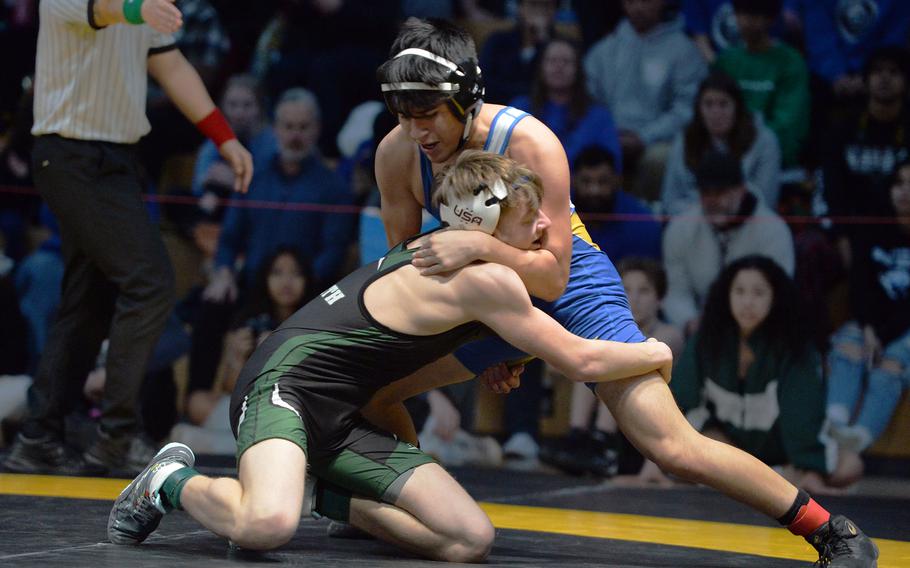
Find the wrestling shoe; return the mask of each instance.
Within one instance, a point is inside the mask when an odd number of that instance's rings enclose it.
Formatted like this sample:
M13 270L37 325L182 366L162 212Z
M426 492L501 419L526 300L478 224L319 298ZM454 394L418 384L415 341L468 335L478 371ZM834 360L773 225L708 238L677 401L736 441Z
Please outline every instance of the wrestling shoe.
M619 463L619 455L618 450L619 444L618 435L600 430L595 430L591 435L591 444L586 469L595 476L605 478L610 478L614 476L618 473Z
M587 431L577 428L572 428L567 435L559 439L546 441L541 446L538 459L543 463L552 466L572 475L583 475L589 470L591 449L594 443Z
M877 568L878 548L853 522L841 515L832 516L827 523L825 523L813 532L807 539L812 546L819 552L819 559L814 566L825 568Z
M162 517L169 509L162 501L159 490L166 479L177 470L194 465L195 457L192 451L188 446L178 443L170 443L163 447L145 468L119 495L112 508L108 523L108 539L115 544L138 544L145 540L157 527Z

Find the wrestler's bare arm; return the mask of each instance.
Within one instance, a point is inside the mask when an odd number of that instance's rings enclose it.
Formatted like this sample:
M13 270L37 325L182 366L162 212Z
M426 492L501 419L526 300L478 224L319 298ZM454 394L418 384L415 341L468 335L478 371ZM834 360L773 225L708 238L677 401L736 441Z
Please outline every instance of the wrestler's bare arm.
M415 167L416 147L401 131L400 127L396 127L383 139L377 149L375 159L375 173L381 196L381 216L386 232L388 243L392 246L419 233L422 219L422 205L416 198L412 186L412 173Z
M518 275L507 267L490 263L468 267L462 271L461 278L453 279L453 284L459 286L458 293L467 319L473 319L482 322L503 339L519 349L544 360L570 379L585 382L604 382L637 376L653 371L659 371L668 382L673 352L662 342L627 343L586 339L573 335L545 313L533 306Z
M544 191L541 209L552 220L541 250L552 254L552 259L544 257L529 271L517 271L529 292L536 297L552 301L562 295L569 278L569 267L572 254L572 234L570 216L570 177L568 161L561 143L552 131L534 117L526 117L516 129L506 155L541 176ZM505 259L492 256L484 260L511 266ZM528 251L521 251L500 243L504 247L520 254Z

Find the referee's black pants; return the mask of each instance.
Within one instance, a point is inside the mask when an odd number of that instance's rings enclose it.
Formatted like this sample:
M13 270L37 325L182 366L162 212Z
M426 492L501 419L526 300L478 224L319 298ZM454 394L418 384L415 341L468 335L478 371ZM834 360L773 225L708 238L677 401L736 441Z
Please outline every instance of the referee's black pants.
M157 226L153 224L142 200L143 186L134 146L102 142L74 140L52 135L36 138L33 154L34 181L59 223L65 269L58 315L47 341L30 394L30 420L25 432L34 429L63 436L63 419L72 407L71 401L95 363L103 339L110 338L106 365L107 375L101 409L101 429L115 437L136 431L138 412L137 399L150 355L173 307L175 291L173 270Z

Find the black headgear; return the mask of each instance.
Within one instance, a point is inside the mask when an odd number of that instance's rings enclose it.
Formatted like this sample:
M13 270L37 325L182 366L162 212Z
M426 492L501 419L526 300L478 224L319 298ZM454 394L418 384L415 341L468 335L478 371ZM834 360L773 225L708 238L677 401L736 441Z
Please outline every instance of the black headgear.
M472 122L479 112L484 94L484 88L480 67L474 62L469 60L458 64L452 62L442 57L420 48L407 48L398 53L394 58L410 55L422 57L433 61L451 70L445 81L435 84L420 82L404 82L382 83L381 87L382 93L387 93L399 91L437 91L451 95L447 101L455 116L465 124L461 145L467 140Z

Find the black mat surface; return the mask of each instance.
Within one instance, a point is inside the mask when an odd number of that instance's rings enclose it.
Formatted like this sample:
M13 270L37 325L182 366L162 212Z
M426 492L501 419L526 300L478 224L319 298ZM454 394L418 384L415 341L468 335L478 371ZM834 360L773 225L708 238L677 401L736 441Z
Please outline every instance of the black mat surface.
M69 566L76 568L178 566L208 567L264 565L336 567L363 566L383 567L445 565L416 558L380 542L329 539L325 535L326 521L303 520L295 538L281 550L264 554L230 551L225 540L214 536L181 511L167 516L146 543L132 548L107 544L104 531L111 502L105 501L0 495L0 567ZM771 526L775 523L709 490L692 487L672 490L620 489L591 480L537 473L457 468L452 472L478 500L500 503L672 517ZM500 529L487 565L521 567L651 567L782 568L811 565L810 563L663 545ZM910 500L845 497L824 500L829 509L848 514L875 537L910 540Z

